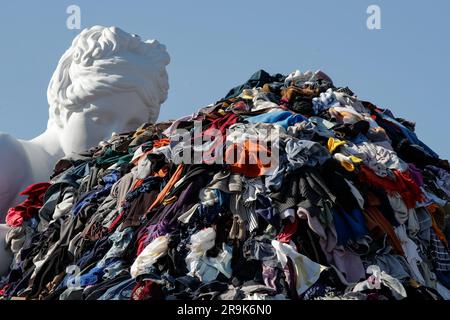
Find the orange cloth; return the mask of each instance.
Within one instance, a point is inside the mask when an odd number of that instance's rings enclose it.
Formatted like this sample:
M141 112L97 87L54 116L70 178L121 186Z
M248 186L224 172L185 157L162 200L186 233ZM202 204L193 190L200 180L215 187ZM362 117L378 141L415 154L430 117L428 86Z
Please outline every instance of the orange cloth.
M271 151L266 148L266 147L251 140L245 140L243 143L233 144L227 147L225 154L226 163L230 165L231 172L243 174L248 177L257 177L266 174L271 167L271 162L266 160L271 160ZM260 159L260 154L267 158L269 159Z
M171 177L168 182L158 195L154 202L152 204L147 211L148 213L152 210L157 206L162 203L162 202L171 189L175 184L176 182L180 180L183 170L183 164L180 164L177 168L175 172Z
M435 213L439 210L437 209L442 209L436 204L432 204L428 206L427 207L427 208L430 213L430 214L432 221L432 227L439 239L444 243L446 247L448 247L448 243L446 237L442 231L439 227L436 220Z
M163 178L168 174L168 168L169 167L165 166L164 167L159 170L159 171L154 173L153 176L155 176Z
M157 149L161 147L166 146L170 144L170 139L168 138L162 138L164 139L154 140L153 143L153 149Z
M374 239L378 239L382 237L386 234L389 243L397 254L404 256L404 252L400 241L394 230L393 226L391 224L385 217L380 210L381 202L373 193L369 192L367 195L367 200L365 208L363 212L365 217L366 225L371 235Z

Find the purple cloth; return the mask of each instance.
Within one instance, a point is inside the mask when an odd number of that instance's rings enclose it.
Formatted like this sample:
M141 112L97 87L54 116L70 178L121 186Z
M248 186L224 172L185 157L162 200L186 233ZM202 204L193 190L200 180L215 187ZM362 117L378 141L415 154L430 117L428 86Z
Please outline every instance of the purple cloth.
M417 168L414 164L408 162L409 170L413 179L419 186L419 187L423 186L424 182L423 176L421 170Z

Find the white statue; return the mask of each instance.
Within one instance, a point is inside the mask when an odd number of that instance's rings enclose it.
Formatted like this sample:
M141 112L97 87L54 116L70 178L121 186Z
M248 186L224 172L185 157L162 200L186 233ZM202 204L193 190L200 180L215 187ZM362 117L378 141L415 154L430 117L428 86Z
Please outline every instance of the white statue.
M155 122L159 116L160 106L166 99L169 87L166 67L171 61L164 45L155 40L143 42L138 36L127 33L116 27L95 26L81 32L74 40L71 46L61 58L49 84L47 94L49 106L49 118L46 131L37 137L29 141L18 140L6 134L0 133L0 222L4 221L7 210L19 202L18 194L29 185L38 182L48 181L57 160L66 156L86 150L111 137L112 133L128 132L134 130L144 122ZM4 240L5 226L0 229L0 238ZM0 264L6 259L0 247Z

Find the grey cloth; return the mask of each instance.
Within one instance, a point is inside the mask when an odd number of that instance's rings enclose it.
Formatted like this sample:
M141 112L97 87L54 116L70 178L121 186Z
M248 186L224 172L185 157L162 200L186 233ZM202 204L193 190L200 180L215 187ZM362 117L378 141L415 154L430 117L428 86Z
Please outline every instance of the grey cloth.
M59 296L59 300L82 300L83 296L83 291L84 289L80 287L76 287L74 288L68 288Z
M294 174L287 176L285 179L283 187L278 192L272 192L270 196L274 202L277 209L281 212L290 208L301 207L309 211L314 216L320 213L319 207L323 207L323 203L328 199L335 203L336 198L330 191L322 179L315 170L303 168L303 170L299 170Z
M275 248L271 245L271 240L263 236L258 236L260 237L251 238L246 241L243 246L243 250L244 256L247 260L255 260L259 261L264 262L265 265L276 266L278 262L277 256Z
M116 182L113 186L110 193L113 197L114 195L117 200L117 208L119 208L122 204L122 203L125 199L128 192L129 192L136 180L132 172L126 174Z
M426 208L422 207L419 207L415 209L417 218L419 223L420 229L419 233L415 236L417 237L421 240L425 242L425 244L429 244L431 239L431 234L432 220L429 213Z
M328 151L318 143L313 141L294 139L296 138L291 138L286 141L285 151L287 155L288 164L287 165L287 171L293 171L304 166L308 166L313 167L318 164L322 165L322 164L331 157Z
M309 121L305 121L295 124L287 129L288 134L302 140L313 140L314 136L318 135L325 138L334 137L334 132L326 128L331 124L331 128L334 124L327 121L323 119L316 117L310 117Z
M243 195L240 193L230 195L230 199L229 208L231 213L235 216L239 217L240 220L245 221L249 231L251 232L258 227L258 220L255 207L255 203L251 203L246 205L245 206L242 199Z
M55 207L52 218L54 220L56 220L69 213L75 201L75 199L76 189L72 187L68 187L64 189L65 190L61 193L60 200L60 201Z
M395 278L400 280L413 278L408 263L404 257L399 255L391 255L388 254L384 255L378 255L375 259L375 264L379 266L381 270L385 272Z
M49 223L53 220L59 219L61 216L69 212L73 205L74 201L74 196L77 185L72 182L63 181L55 183L49 187L45 194L44 199L44 203L42 207L39 211L40 225L38 230L45 230L48 226Z
M243 293L238 289L240 288L236 288L232 285L228 285L228 290L218 296L219 300L240 300L245 297L244 296Z
M363 293L359 292L346 292L346 293L340 296L335 295L334 293L330 293L322 297L318 297L314 300L360 300L362 301L367 300L367 295Z
M118 212L121 208L122 205L125 200L127 193L129 192L136 180L132 172L126 174L115 183L112 187L110 194L106 198L98 210L100 217L104 217L101 219L103 227L109 228L117 216ZM111 208L115 206L114 210Z
M271 295L275 295L277 293L276 289L263 285L256 284L254 285L249 285L245 286L245 285L240 288L240 289L246 296L255 293L262 293Z
M33 234L33 230L29 227L25 225L23 225L18 227L12 228L9 229L6 235L5 241L6 243L6 247L9 247L14 254L18 253L27 239L30 239Z
M232 173L229 171L221 171L216 173L210 183L206 188L211 189L218 189L226 193L237 193L242 191L242 178L240 174Z

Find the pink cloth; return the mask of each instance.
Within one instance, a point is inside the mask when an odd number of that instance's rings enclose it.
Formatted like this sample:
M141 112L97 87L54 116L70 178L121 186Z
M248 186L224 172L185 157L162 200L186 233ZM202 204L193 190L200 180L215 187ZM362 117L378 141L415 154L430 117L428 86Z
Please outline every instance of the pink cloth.
M344 274L345 280L352 284L358 282L362 279L365 279L365 269L360 256L346 250L342 247L337 246L337 235L334 226L324 227L320 222L318 216L311 216L310 212L302 208L298 208L297 214L304 219L308 219L308 224L312 231L316 233L320 238L319 243L329 263L333 265Z

